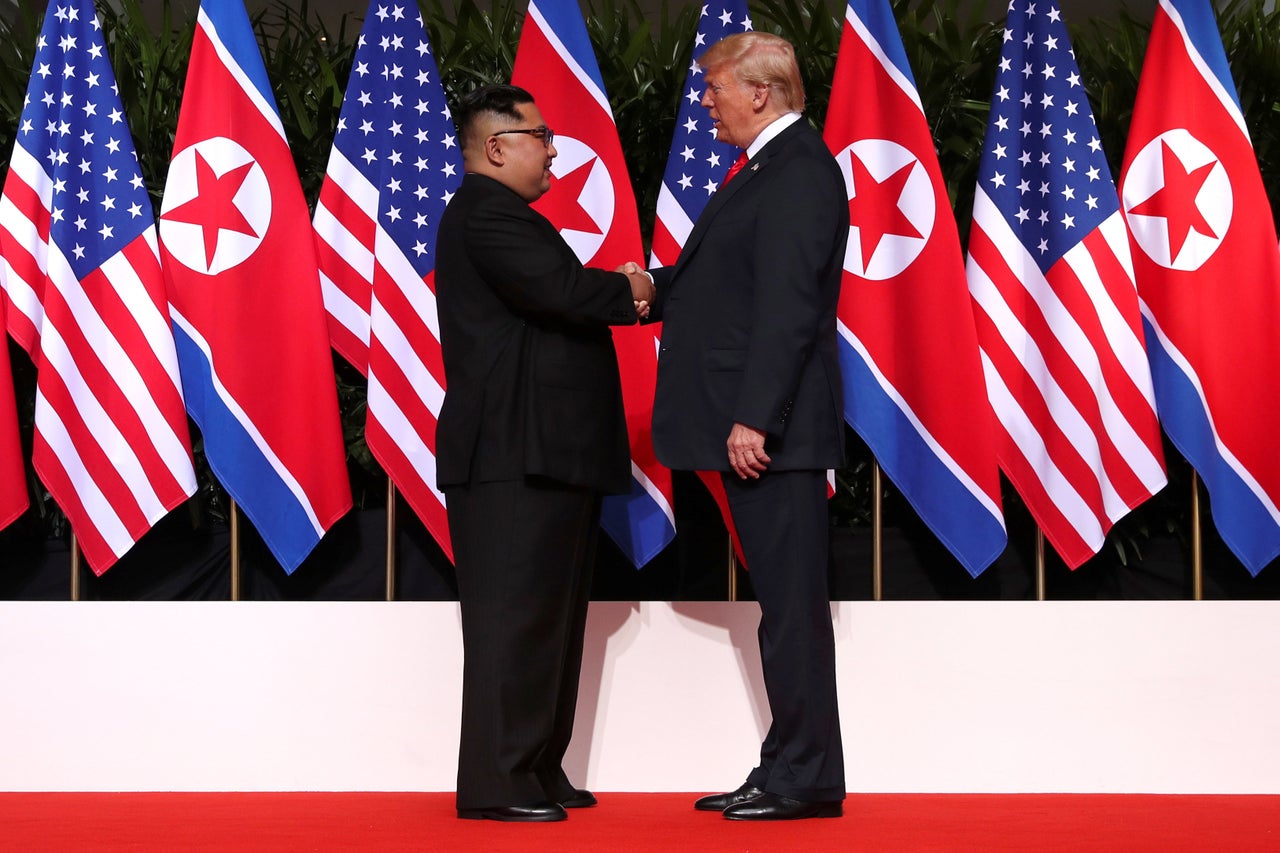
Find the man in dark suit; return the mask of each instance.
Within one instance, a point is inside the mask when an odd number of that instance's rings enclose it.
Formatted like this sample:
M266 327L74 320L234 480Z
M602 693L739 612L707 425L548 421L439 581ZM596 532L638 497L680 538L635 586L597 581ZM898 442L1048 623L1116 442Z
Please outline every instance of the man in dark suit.
M458 578L465 658L457 798L458 817L516 821L562 820L567 807L595 805L593 794L573 787L561 766L573 729L592 563L599 526L601 495L629 489L630 460L617 361L608 326L634 324L653 293L647 277L584 268L552 224L529 206L550 187L554 140L530 94L513 86L491 86L465 97L454 112L466 175L440 222L435 279L447 390L437 428L438 484L445 494Z
M658 290L652 318L664 320L653 419L653 439L658 458L672 469L720 470L762 615L759 639L766 690L773 719L761 748L759 764L735 792L701 798L694 806L736 819L761 820L840 816L845 793L828 584L827 469L843 463L842 383L837 359L836 308L849 225L847 198L841 172L822 140L802 117L804 96L792 45L771 34L751 32L728 37L708 49L698 62L704 72L703 106L708 108L719 139L745 149L740 172L732 171L696 222L674 266L652 270Z

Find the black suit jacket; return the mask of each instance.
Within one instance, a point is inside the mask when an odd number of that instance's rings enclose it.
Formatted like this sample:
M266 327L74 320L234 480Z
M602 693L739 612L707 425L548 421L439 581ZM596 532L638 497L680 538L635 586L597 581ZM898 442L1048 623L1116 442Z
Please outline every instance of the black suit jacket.
M651 318L663 320L653 421L653 439L658 458L670 468L729 471L726 442L735 421L765 431L771 471L831 468L843 463L842 386L837 354L836 311L849 225L847 195L840 170L819 135L801 118L772 140L707 203L674 266L653 270L658 295Z
M437 427L437 484L441 488L473 482L518 479L530 474L603 492L626 492L630 482L630 457L616 356L608 326L634 323L637 319L629 285L622 274L584 268L552 224L503 184L485 176L468 174L441 218L437 241L436 290L447 389Z

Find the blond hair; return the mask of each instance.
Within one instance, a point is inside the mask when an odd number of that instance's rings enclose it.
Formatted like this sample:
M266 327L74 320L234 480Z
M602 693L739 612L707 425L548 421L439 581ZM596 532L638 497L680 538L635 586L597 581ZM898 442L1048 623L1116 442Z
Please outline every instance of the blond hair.
M776 92L785 110L803 112L805 95L793 45L785 39L769 33L752 31L728 36L708 48L696 63L705 71L727 67L741 82L756 85L764 85Z

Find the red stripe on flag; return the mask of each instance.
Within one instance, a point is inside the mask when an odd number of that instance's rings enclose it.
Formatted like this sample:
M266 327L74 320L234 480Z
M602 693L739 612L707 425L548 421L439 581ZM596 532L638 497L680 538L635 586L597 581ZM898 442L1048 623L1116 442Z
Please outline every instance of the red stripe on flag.
M323 183L318 201L359 241L366 246L373 246L377 228L376 222L370 212L364 210L350 197L336 180L329 179Z
M75 530L76 540L88 563L96 575L101 575L116 559L116 555L94 524L82 524L76 528L76 520L89 518L90 514L81 500L66 470L53 450L46 443L38 430L34 439L33 466L37 475L72 524Z
M35 228L41 244L48 245L51 222L51 212L46 208L38 192L31 187L15 172L11 170L5 182L3 194L14 206Z
M1002 469L1015 489L1024 501L1050 544L1069 567L1075 568L1094 555L1094 547L1082 537L1074 524L1063 513L1027 457L1018 451L1013 437L999 421L997 427L1000 444L999 461Z
M1055 359L1054 352L1060 352L1055 338L1044 331L1043 318L1026 297L1021 284L981 229L975 227L970 236L970 257L990 278L1028 332L1028 338L1035 341L1049 366L1050 377L1033 377L1022 364L992 319L981 306L975 302L975 316L984 352L998 373L1025 417L1036 430L1045 446L1044 452L1083 499L1104 530L1109 526L1102 509L1102 497L1097 475L1062 430L1062 424L1049 407L1038 382L1053 378L1069 396L1080 371L1072 364L1063 364L1061 356ZM1009 443L1001 453L1002 459L1014 454L1023 455L1032 450ZM1071 400L1079 410L1083 401Z
M82 284L102 319L145 385L148 398L132 401L118 385L118 367L101 363L102 352L95 352L93 358L85 357L84 364L99 364L105 372L101 382L90 383L94 388L111 386L119 394L116 404L125 415L136 414L135 405L152 405L176 436L187 436L187 424L180 388L160 358L134 314L100 268L89 274ZM124 250L124 255L143 282L159 282L161 276L158 260L144 239L140 238ZM130 445L138 449L144 447L154 450L154 442L148 438L149 429L144 426L137 442ZM167 318L167 304L153 302L157 317ZM174 486L178 485L164 465L164 479ZM168 335L169 328L166 322L163 332ZM84 346L93 348L87 339ZM113 413L118 409L107 407Z
M656 266L670 266L674 264L680 255L681 245L670 232L661 218L657 218L655 222L652 244L652 255Z
M1133 273L1116 255L1107 241L1102 229L1095 229L1082 242L1096 267L1102 284L1112 303L1118 307L1131 332L1138 341L1144 341L1144 335ZM1147 408L1153 408L1150 402L1143 399Z
M44 274L40 271L33 255L23 247L11 245L6 239L3 248L4 258L13 271L6 285L10 289L17 287L14 279L20 279L35 292L37 300L44 287ZM7 312L7 324L8 332L21 347L35 360L39 351L40 341L39 330L31 318L11 304Z
M72 448L55 447L43 430L38 430L33 451L33 465L55 501L67 515L78 538L89 540L88 532L105 523L92 506L83 504L80 493L91 484L101 493L110 512L115 513L133 542L148 529L149 524L132 491L118 471L112 453L114 448L105 448L100 442L100 431L86 421L63 377L49 364L40 369L37 385L44 400L66 431ZM103 538L101 550L94 550L87 544L82 546L87 560L98 574L115 562L116 555ZM88 481L75 474L59 456L68 451L79 457Z
M112 438L106 424L99 421L92 409L83 410L77 401L92 398L101 409L101 413L120 434L125 447L112 449L98 461L115 470L120 460L131 453L136 457L161 503L175 505L185 498L183 490L151 439L150 432L119 380L124 373L124 364L103 362L106 353L86 336L83 327L77 324L56 288L48 288L45 300L49 323L55 324L79 375L74 392L67 386L66 406L77 410L77 417L86 424L87 433L82 436L72 435L78 448L83 440L100 444ZM120 323L123 330L135 324L131 315L119 304L101 272L97 271L86 278L86 284L97 291L91 297L105 321ZM167 380L157 382L155 377L142 374L150 391L154 382L162 394ZM126 350L123 357L133 362L139 352L149 352L144 343L143 350ZM72 422L68 410L59 404L58 409L69 430ZM53 372L54 364L46 362L41 371L41 379ZM58 399L50 391L52 386L42 385L50 402L58 404ZM70 377L59 377L65 382L72 381ZM129 501L137 501L131 492ZM175 403L181 399L174 393Z
M399 362L386 350L379 347L371 351L370 375L376 379L396 407L400 410L415 432L433 452L437 416L419 394L426 390L421 388L405 374ZM371 403L370 416L376 416L377 412Z
M28 498L9 355L9 346L7 338L3 331L5 315L5 295L0 291L0 530L22 514L28 506Z
M442 389L445 387L445 375L440 344L419 313L405 291L393 281L379 263L375 269L376 292L378 301L386 315L380 322L392 321ZM413 281L406 286L416 291L415 295L420 299L434 299L434 294L427 291L426 282ZM387 343L381 341L379 346L371 347L370 358L372 362L378 349L385 347Z
M445 506L418 473L418 469L376 419L371 415L366 424L366 439L371 452L393 479L403 496L451 561L454 559ZM434 447L434 423L429 446ZM394 470L399 476L391 475Z
M42 256L46 254L50 222L50 215L35 192L14 172L10 172L4 184L3 195L15 208L21 219L37 231L38 244L32 246L20 241L9 230L0 231L0 242L5 260L16 277L34 291L37 301L42 295L45 284L45 276L41 259L33 253L38 250ZM25 314L10 305L7 312L7 327L14 338L34 359L39 347L39 330Z
M1048 277L1049 287L1060 300L1073 322L1083 330L1099 360L1104 376L1084 376L1081 365L1071 355L1040 307L1011 273L992 277L1044 360L1049 376L1028 377L1028 382L1055 383L1083 420L1097 445L1098 459L1080 458L1083 466L1072 480L1082 486L1087 479L1099 485L1099 501L1104 487L1098 475L1105 477L1120 496L1128 495L1126 506L1145 497L1145 490L1115 446L1103 422L1102 404L1097 398L1094 382L1115 378L1106 376L1107 348L1097 315L1075 276L1061 262L1052 268ZM1069 464L1058 454L1066 453L1069 444L1061 428L1061 417L1048 408L1038 408L1044 400L1028 384L1023 406L1036 425L1054 425L1041 432L1063 440L1050 446L1050 457L1061 461L1060 468L1074 470L1074 459ZM994 251L994 246L983 245L986 236L977 230L971 240L971 254L986 270L985 251ZM990 327L986 339L990 356L995 328ZM1010 376L1013 369L1010 365L1008 371L1002 366L1001 372ZM1092 449L1072 448L1089 455ZM1064 318L1056 318L1057 323L1065 323Z
M323 234L317 234L316 244L319 269L336 287L368 317L372 296L372 283L349 263L340 251L328 242ZM376 222L350 198L335 180L326 180L322 186L319 204L372 254L377 230ZM349 362L363 373L367 373L368 345L337 318L334 307L327 300L325 305L331 345Z

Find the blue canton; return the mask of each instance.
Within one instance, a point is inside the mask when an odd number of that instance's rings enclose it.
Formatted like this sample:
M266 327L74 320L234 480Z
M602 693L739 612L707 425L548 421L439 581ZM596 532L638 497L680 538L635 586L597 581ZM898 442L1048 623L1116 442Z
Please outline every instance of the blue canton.
M17 144L36 160L52 180L50 239L66 256L77 279L82 280L154 224L154 216L101 31L91 0L75 0L65 3L54 1L47 10L19 123Z
M441 214L462 179L461 155L456 144L455 131L417 5L406 3L371 7L372 21L366 22L354 56L353 72L344 99L334 144L379 192L378 222L412 262L417 273L425 277L434 267L436 232Z
M979 174L979 183L1044 272L1120 207L1118 199L1058 4L1049 0L1012 0L1009 11Z
M699 105L703 96L702 71L695 63L708 47L728 35L751 30L752 26L745 3L740 0L730 0L720 6L703 6L694 46L692 63L686 80L671 151L664 176L664 183L691 220L695 221L741 149L716 141L713 125L706 109Z

